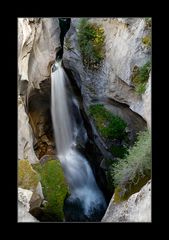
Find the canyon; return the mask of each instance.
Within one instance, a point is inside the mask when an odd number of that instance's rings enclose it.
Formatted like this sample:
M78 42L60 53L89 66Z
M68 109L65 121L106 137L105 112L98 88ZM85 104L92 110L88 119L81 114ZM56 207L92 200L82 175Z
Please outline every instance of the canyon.
M151 178L147 179L143 185L127 199L119 203L114 203L116 188L109 179L110 166L118 159L115 153L109 150L113 147L132 147L136 140L138 132L148 129L151 134L151 69L148 73L148 77L145 87L145 91L139 95L133 80L137 72L151 60L151 47L146 43L147 36L151 36L151 30L150 21L145 18L87 18L88 26L99 26L104 32L104 58L98 67L95 63L92 69L85 65L79 42L80 18L18 18L18 169L19 173L18 190L18 222L60 222L74 222L78 221L85 222L151 222ZM99 129L92 113L91 106L101 107L126 123L125 131L127 138L114 140L106 139L104 135L100 134ZM99 198L104 205L88 216L82 209L84 207L79 198L89 203L89 193L96 190L98 194L94 195L92 201L96 203ZM71 134L75 136L76 151L72 152L69 144L73 142ZM78 189L78 197L72 202L77 192L74 186L83 185L82 191ZM63 92L63 84L61 71L63 71L66 79ZM59 200L54 201L50 194L55 194ZM85 187L83 183L85 178L90 180ZM52 105L52 94L55 95L55 104ZM66 163L64 151L69 155ZM53 81L52 76L60 71ZM57 81L61 88L56 89ZM50 187L53 193L47 192ZM50 198L55 202L50 204ZM52 181L55 185L48 185ZM69 168L72 163L71 173ZM86 172L82 181L82 175ZM73 179L72 184L69 178Z

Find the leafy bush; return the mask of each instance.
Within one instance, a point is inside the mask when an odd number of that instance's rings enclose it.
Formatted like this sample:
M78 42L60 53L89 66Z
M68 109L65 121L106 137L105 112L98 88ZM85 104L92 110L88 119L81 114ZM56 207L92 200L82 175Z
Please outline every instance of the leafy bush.
M64 203L64 201L68 193L68 186L65 180L62 168L60 162L55 160L50 160L48 161L42 165L41 164L37 164L33 165L36 171L40 174L41 178L41 181L43 189L44 196L47 201L44 211L47 215L53 216L53 218L58 220L59 221L63 221L64 217L63 207Z
M141 132L138 134L138 138L136 142L133 147L129 150L127 157L124 159L120 159L115 163L114 163L112 167L111 174L113 179L114 185L116 188L117 186L116 191L121 191L122 195L124 195L128 188L130 190L132 185L137 185L141 180L146 179L151 177L151 136L148 130Z
M18 165L18 186L24 189L28 189L34 191L38 184L39 180L39 176L35 170L32 167L28 160L19 160Z
M146 85L148 81L149 75L151 68L151 64L149 60L147 63L140 68L139 69L136 65L133 70L133 74L131 79L134 84L136 91L138 94L142 94L144 93L146 89Z
M88 20L83 18L80 22L79 27L78 37L78 41L83 60L84 65L88 67L90 69L98 69L101 63L104 58L105 53L104 48L104 41L105 39L104 32L103 28L99 25L94 23L93 24L88 22Z

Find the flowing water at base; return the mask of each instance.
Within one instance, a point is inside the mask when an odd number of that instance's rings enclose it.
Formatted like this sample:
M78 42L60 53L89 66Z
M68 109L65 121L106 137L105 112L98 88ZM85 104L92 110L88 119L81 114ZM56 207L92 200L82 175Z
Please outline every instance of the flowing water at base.
M78 131L77 125L73 122L75 117L71 116L72 111L69 111L68 104L68 100L66 90L66 82L68 80L63 68L61 66L61 62L56 62L51 69L51 84L52 88L51 93L51 100L52 118L54 130L55 140L57 148L57 153L58 157L61 162L64 172L66 178L70 188L71 195L68 200L72 202L79 200L83 209L83 213L90 219L90 216L95 212L102 210L106 208L106 203L104 197L102 193L98 187L96 182L91 168L86 158L77 150L76 145L76 140L75 136Z

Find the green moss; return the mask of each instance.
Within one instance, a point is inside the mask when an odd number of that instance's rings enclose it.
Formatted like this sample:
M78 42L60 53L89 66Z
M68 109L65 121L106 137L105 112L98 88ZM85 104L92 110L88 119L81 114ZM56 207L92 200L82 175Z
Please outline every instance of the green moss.
M95 70L93 69L98 69L100 65L103 60L105 55L104 44L105 37L103 28L99 25L94 23L90 23L87 19L82 19L80 22L79 26L78 37L78 41L83 60L84 65L88 67L90 69Z
M48 161L42 165L38 164L34 165L34 169L39 173L41 177L41 181L43 189L44 196L48 203L46 205L44 209L45 214L53 216L53 218L58 220L59 221L63 221L64 217L63 207L65 198L69 193L68 186L65 180L63 172L60 161L56 160L50 160Z
M144 93L146 89L146 85L148 81L149 75L151 68L151 64L149 60L147 63L140 68L139 69L136 65L133 69L133 73L131 79L131 80L133 83L135 87L135 89L138 94L142 94Z
M111 173L114 184L114 186L119 188L123 190L124 192L129 191L125 189L133 189L133 187L143 180L141 179L148 178L148 180L151 176L151 136L148 130L141 132L138 136L138 138L134 145L130 150L129 148L128 154L125 159L120 159L115 163L112 166L112 168Z
M103 137L110 139L123 139L126 134L125 129L127 125L120 117L114 115L110 112L101 104L97 104L95 105L91 105L89 108L89 112L96 124L96 126Z
M147 35L142 38L142 43L148 47L151 47L151 36L149 35Z
M39 180L39 176L35 170L34 171L31 165L28 160L19 160L18 165L18 186L22 188L27 189L34 191L38 184Z
M140 191L143 186L147 183L150 178L150 176L145 176L138 179L140 180L136 183L128 184L124 187L123 188L118 186L115 190L114 195L114 201L115 203L119 203L123 201L128 200L129 197L133 194Z
M111 150L112 153L115 157L120 158L124 158L126 155L128 151L128 148L124 146L119 145L121 146L119 146L113 145L110 150Z
M127 147L121 144L123 140L127 146L128 138L128 136L126 132L127 123L124 121L119 117L114 115L103 106L105 105L99 104L94 104L96 105L91 105L89 108L89 113L93 119L100 135L109 147L109 151L114 155L112 156L119 158L123 158L127 153Z
M139 95L143 94L146 90L146 83L140 83L136 86L135 90L138 95Z

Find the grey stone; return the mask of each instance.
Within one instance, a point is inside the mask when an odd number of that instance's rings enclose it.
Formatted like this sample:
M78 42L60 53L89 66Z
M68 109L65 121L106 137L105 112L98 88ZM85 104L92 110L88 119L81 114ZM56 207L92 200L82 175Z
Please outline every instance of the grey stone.
M151 179L146 185L142 187L142 189L138 192L130 196L130 198L126 201L124 201L120 203L114 203L114 194L111 200L104 216L101 221L102 222L151 222Z

